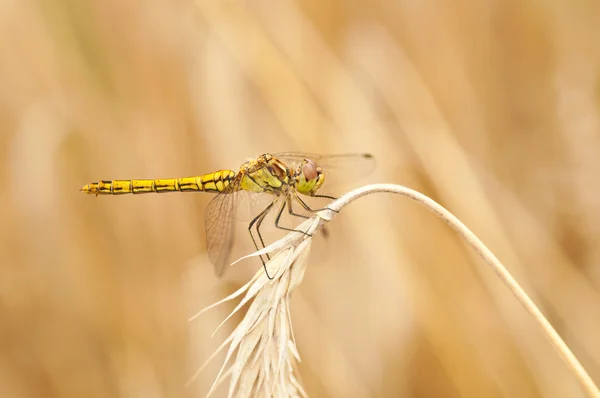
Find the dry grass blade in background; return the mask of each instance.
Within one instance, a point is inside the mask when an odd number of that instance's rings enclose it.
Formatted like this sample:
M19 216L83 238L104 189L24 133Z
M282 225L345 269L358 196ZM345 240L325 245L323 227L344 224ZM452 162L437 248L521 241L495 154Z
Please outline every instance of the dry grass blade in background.
M229 348L223 365L208 394L227 377L231 377L228 396L255 396L259 395L281 397L307 396L295 376L295 361L300 361L293 335L289 306L290 295L302 281L306 267L312 236L319 227L332 219L343 207L359 197L372 193L383 192L400 194L409 197L430 209L461 235L492 268L530 314L583 388L590 397L600 397L600 391L569 348L517 282L496 257L464 224L443 207L423 194L402 186L389 184L374 184L352 191L332 203L315 217L302 223L297 229L307 233L293 232L269 246L244 258L277 251L277 254L266 264L269 274L276 275L270 281L261 268L249 282L231 295L201 311L189 320L194 319L208 309L246 293L243 299L219 327L248 302L252 300L249 310L242 321L209 360L229 343ZM190 380L188 384L203 370L204 364ZM233 359L233 363L227 369L227 364Z

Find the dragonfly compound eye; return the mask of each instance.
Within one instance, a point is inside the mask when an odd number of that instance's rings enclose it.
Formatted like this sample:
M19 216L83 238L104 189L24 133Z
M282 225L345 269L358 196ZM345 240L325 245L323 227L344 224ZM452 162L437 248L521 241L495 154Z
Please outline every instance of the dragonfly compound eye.
M311 159L305 159L299 167L295 174L296 186L297 191L305 195L313 195L320 187L324 181L324 175L321 168L316 165Z

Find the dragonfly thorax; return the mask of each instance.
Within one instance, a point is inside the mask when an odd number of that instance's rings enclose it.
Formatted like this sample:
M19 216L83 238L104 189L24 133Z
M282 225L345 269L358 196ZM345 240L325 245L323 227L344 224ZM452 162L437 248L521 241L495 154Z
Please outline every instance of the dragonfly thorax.
M269 154L261 155L258 159L245 163L240 170L241 180L240 185L242 189L252 192L278 192L287 190L290 183L290 178L287 166L278 159Z
M298 192L304 195L314 195L321 186L323 185L325 178L322 168L313 161L309 159L304 159L294 172L293 178L295 183L295 187Z

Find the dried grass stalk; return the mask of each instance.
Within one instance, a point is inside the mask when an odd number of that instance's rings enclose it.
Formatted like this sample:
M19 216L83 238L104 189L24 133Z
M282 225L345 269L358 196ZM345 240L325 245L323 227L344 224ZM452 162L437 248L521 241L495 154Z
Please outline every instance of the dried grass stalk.
M191 320L210 308L240 296L245 292L245 296L219 327L243 306L251 301L250 308L242 321L208 361L229 344L229 348L224 363L211 388L208 395L226 378L230 376L229 397L298 397L307 395L300 385L295 374L296 363L300 361L293 334L289 308L290 295L303 279L313 234L321 226L332 219L343 207L359 197L372 193L381 192L400 194L414 200L430 209L461 235L488 264L530 314L589 397L600 398L600 391L569 348L518 283L488 248L459 220L443 207L423 194L402 186L389 184L374 184L350 192L328 205L329 209L317 213L315 217L304 222L295 229L308 233L293 232L266 248L243 258L277 252L267 264L268 273L275 276L270 281L261 268L248 283L231 295L199 312ZM206 364L189 380L188 384L200 373Z

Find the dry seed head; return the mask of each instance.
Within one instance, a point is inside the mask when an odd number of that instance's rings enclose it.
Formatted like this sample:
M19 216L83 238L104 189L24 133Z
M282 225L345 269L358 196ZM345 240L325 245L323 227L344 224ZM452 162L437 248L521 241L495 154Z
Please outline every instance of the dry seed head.
M296 364L300 361L293 333L289 305L292 292L302 281L306 267L313 235L320 225L332 218L329 213L320 214L299 225L296 229L307 233L292 232L265 248L239 260L267 253L275 253L265 267L273 278L269 281L262 267L250 281L228 297L206 308L191 318L192 320L207 310L232 299L243 296L236 307L217 329L246 304L251 303L242 321L206 363L229 344L224 362L208 394L210 396L218 386L229 376L229 397L263 396L268 397L303 397L307 396L296 377ZM201 372L205 363L190 380L188 384Z

